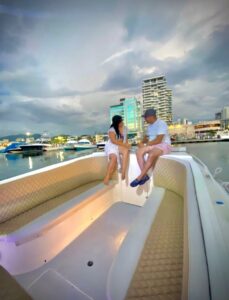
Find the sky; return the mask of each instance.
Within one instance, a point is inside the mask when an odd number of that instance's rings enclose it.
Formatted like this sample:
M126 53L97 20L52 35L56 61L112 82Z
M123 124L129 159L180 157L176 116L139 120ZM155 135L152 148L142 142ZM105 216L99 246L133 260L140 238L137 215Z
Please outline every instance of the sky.
M0 0L0 136L27 132L36 133L48 132L52 135L61 134L85 134L106 131L109 124L109 106L118 103L120 98L130 96L140 96L142 79L152 76L165 75L169 86L173 92L173 118L183 117L193 120L214 119L214 114L229 104L229 0L194 0L190 1L180 0L108 0L38 0Z

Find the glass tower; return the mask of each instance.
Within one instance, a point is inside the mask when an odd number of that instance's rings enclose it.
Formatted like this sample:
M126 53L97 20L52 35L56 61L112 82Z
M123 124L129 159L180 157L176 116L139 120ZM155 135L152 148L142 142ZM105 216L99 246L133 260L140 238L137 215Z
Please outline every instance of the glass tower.
M110 106L110 120L112 123L112 118L114 115L118 115L122 116L125 124L126 127L127 125L129 135L135 135L141 132L142 130L141 106L139 101L134 97L130 97L128 98L124 98L120 99L120 103L118 105L114 105Z

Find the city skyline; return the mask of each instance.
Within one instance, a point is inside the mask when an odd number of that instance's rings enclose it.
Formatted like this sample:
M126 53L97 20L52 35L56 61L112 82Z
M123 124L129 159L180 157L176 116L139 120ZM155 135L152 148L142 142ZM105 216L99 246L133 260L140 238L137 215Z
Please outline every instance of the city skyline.
M162 74L166 76L167 84L173 91L173 110L174 118L183 117L194 121L214 118L214 115L229 103L229 60L228 56L229 44L229 25L228 0L212 1L195 1L174 1L172 7L169 0L155 1L128 1L78 1L68 0L64 2L59 0L54 1L0 0L0 136L25 132L39 132L48 131L54 135L65 132L69 134L90 133L97 131L105 132L109 123L109 107L121 98L140 95L142 80Z

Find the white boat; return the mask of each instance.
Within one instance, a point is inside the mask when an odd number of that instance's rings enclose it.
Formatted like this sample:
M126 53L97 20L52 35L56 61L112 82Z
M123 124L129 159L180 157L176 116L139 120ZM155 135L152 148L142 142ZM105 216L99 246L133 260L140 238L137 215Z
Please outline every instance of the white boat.
M44 146L44 151L54 151L59 150L64 148L62 146L58 146L47 143L42 143Z
M77 141L73 140L69 140L64 146L64 150L75 150L75 146L77 145Z
M76 145L75 144L75 149L78 150L83 150L92 149L96 149L96 145L92 144L88 139L80 139Z
M47 167L0 182L0 281L5 283L1 285L0 294L9 299L17 299L11 295L21 295L21 299L34 299L51 300L55 299L106 300L141 299L228 300L229 291L229 197L225 190L217 183L205 165L185 152L180 152L175 149L172 153L159 158L150 180L144 185L132 189L129 184L139 173L136 156L131 153L127 180L122 182L119 172L115 174L109 186L104 186L102 182L107 168L107 157L102 153L96 153Z
M225 130L221 131L218 131L217 133L217 137L221 139L222 140L229 140L229 130Z
M104 149L107 142L108 141L103 141L105 140L101 141L97 143L96 142L96 147L99 149Z

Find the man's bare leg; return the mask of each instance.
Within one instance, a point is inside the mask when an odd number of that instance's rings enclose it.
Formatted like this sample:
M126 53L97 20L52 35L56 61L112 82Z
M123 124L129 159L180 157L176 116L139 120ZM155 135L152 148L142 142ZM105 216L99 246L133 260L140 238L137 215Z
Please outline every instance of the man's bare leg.
M141 171L144 169L145 164L144 155L148 152L146 147L140 147L142 148L138 148L136 154L137 159L139 167L140 167Z
M145 175L146 175L150 168L154 168L158 158L163 154L163 151L159 149L155 148L153 150L149 152L147 160L141 172L141 173L137 178L137 180L142 180Z

